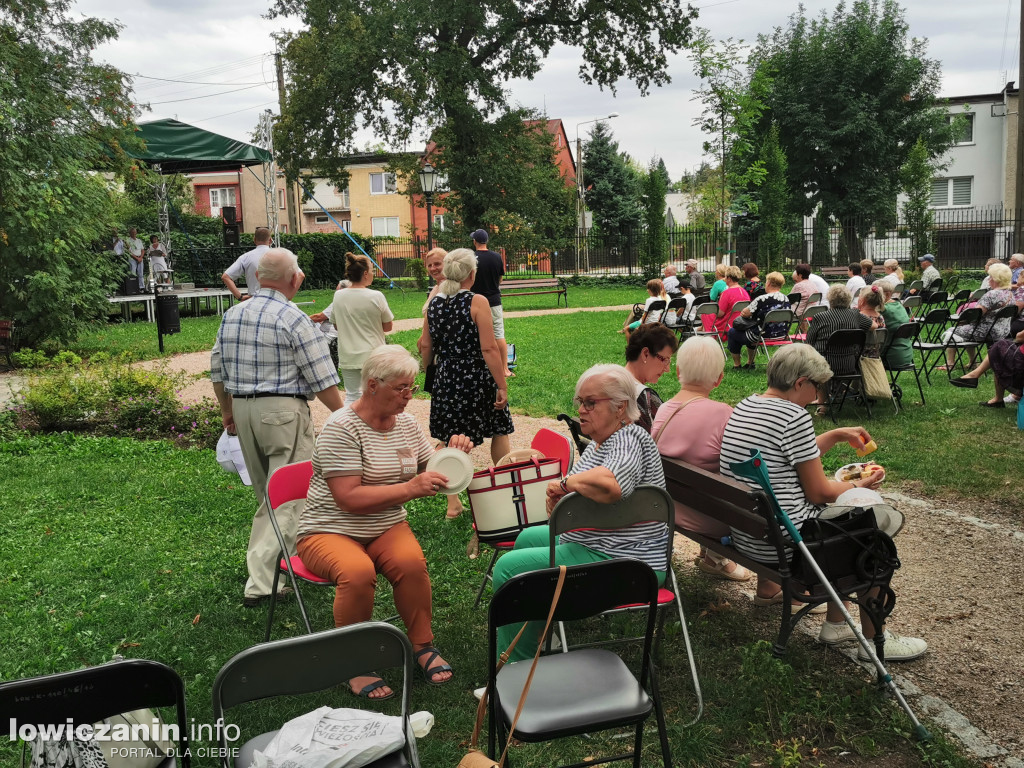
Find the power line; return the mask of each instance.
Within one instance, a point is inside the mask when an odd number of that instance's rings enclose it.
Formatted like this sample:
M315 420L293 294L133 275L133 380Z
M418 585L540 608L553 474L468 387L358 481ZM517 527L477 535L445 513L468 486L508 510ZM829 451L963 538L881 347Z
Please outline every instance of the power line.
M138 77L150 80L155 80L164 82L190 84L195 85L210 85L214 86L237 85L253 85L266 84L266 80L261 83L252 82L248 83L242 82L204 82L184 80L169 79L143 75L136 73L131 77Z
M171 103L175 103L214 97L220 96L241 91L249 90L256 87L265 86L265 83L258 83L258 84L246 87L207 95L167 101L150 103L149 106L153 106Z
M223 117L255 109L277 103L277 100L263 103L230 112L217 115L192 121L193 122L200 122L209 121Z
M266 53L231 61L223 64L190 71L175 73L177 78L186 79L197 78L216 75L233 70L246 68L251 66L258 65L261 59L268 54ZM165 87L156 82L152 84L142 84L142 87L158 88Z

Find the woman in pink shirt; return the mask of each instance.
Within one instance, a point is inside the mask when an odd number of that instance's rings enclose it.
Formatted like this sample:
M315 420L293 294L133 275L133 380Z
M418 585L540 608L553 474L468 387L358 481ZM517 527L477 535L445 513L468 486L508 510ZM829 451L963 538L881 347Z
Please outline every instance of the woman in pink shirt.
M661 455L689 462L709 472L718 473L722 435L733 409L729 405L711 400L709 394L724 378L724 358L719 344L709 336L688 338L677 352L677 369L681 391L659 408L651 431ZM677 526L714 537L731 536L729 526L675 501L675 517ZM751 576L750 571L732 561L704 549L697 565L700 570L717 577L734 581L747 581Z
M717 331L720 338L724 339L735 318L741 313L732 309L738 301L749 301L750 297L746 290L741 284L744 278L743 272L734 264L726 269L725 280L727 287L718 298L719 309L713 328Z

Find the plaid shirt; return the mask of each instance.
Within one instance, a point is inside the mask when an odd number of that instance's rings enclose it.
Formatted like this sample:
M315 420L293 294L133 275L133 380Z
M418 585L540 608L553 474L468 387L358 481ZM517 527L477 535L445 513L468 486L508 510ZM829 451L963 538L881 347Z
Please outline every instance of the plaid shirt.
M314 394L339 383L340 379L331 359L327 342L316 330L306 314L292 304L277 290L262 287L250 299L231 308L225 313L211 357L211 381L223 383L226 392L232 395L250 395L262 392L291 395L304 395L311 400Z

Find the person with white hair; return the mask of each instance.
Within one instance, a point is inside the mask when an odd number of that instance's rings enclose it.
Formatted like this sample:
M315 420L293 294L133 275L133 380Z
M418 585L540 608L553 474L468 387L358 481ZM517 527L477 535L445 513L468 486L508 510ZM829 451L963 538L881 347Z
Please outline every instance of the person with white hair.
M395 606L404 623L414 650L414 657L426 682L437 685L450 681L453 671L433 645L431 583L423 550L407 521L406 502L435 495L448 481L448 477L425 467L435 449L412 415L404 412L417 388L414 383L420 365L401 345L383 345L370 352L362 367L361 396L354 404L332 414L325 424L313 451L313 473L305 507L299 520L297 550L304 564L314 573L335 583L334 620L338 627L371 620L378 571L393 585ZM352 693L373 700L391 698L393 691L373 672L350 679ZM469 453L473 443L464 435L451 435L448 446Z
M600 364L592 367L583 373L577 383L574 401L578 409L582 431L592 440L563 480L550 482L547 489L548 512L568 493L577 493L598 503L612 503L629 496L639 485L650 484L665 488L661 457L650 435L635 423L640 414L636 399L636 380L625 367L612 364ZM640 560L653 567L661 583L670 565L667 561L668 527L662 523L645 523L614 531L573 531L561 535L555 550L555 564L573 565L624 557ZM519 534L513 550L498 560L493 571L493 585L495 590L515 575L549 567L549 531L545 525L528 527ZM511 655L513 661L529 658L537 646L543 622L530 622ZM507 625L498 629L498 647L507 648L519 630L518 625Z
M652 436L661 455L687 462L709 472L718 473L722 434L732 411L728 404L711 400L709 395L724 380L724 360L719 343L706 336L688 338L677 351L676 366L681 389L674 397L662 404L654 421ZM676 500L674 516L678 527L717 538L731 535L730 527ZM729 559L703 548L697 563L698 570L718 578L742 582L750 579L751 572Z
M706 286L706 279L703 273L698 270L698 263L696 259L688 259L685 264L685 271L688 277L691 290L696 294L702 293Z
M868 476L849 481L834 481L823 469L821 456L841 444L861 449L872 438L862 426L836 428L816 436L812 418L805 410L833 375L827 361L808 344L793 344L777 352L767 366L767 388L764 394L752 394L737 404L725 427L722 438L720 464L721 474L760 489L755 483L732 472L731 465L750 459L752 448L759 451L775 494L783 510L798 529L809 519L829 515L828 505L844 501L843 494L852 489L879 489L885 472L879 469ZM731 541L738 551L756 561L777 566L778 554L773 544L733 528ZM885 661L907 661L921 656L927 649L926 641L911 637L901 637L886 630L884 652ZM838 607L829 603L825 621L819 633L819 642L832 645L856 640L853 631L843 620ZM879 528L893 537L902 528L903 516L879 497L873 507ZM765 579L759 579L754 604L767 605L782 602L781 586ZM861 619L864 634L870 638L875 631L869 616L862 610ZM859 653L861 660L867 659L862 648ZM838 288L849 298L845 286Z
M679 279L677 276L677 270L676 266L672 264L668 264L664 269L663 276L663 283L664 291L670 295L678 295L679 291Z
M476 446L489 438L492 459L495 463L509 452L510 436L514 429L508 406L508 385L493 328L491 308L485 296L470 291L477 277L477 254L461 247L450 252L444 257L442 273L445 278L439 287L438 294L429 304L418 346L424 360L435 359L436 368L431 395L429 424L432 437L445 442L454 434L466 434ZM449 511L454 517L462 507L449 506Z
M291 303L304 278L293 252L283 248L270 248L262 254L257 265L260 287L249 299L226 310L212 351L210 376L221 410L223 424L228 433L237 435L259 504L253 521L246 559L249 576L244 592L245 607L257 607L269 596L278 564L279 544L268 515L267 480L281 466L310 459L313 449L314 435L308 402L315 396L332 411L342 408L337 369L333 366L326 340L303 311ZM276 516L290 554L293 554L299 504L292 503L277 509Z
M1022 272L1024 272L1024 254L1019 253L1015 253L1010 257L1008 266L1011 268L1011 284L1015 286L1019 283Z
M1014 295L1010 289L1012 277L1010 266L995 263L988 269L991 287L978 301L977 305L981 310L983 316L979 323L958 325L943 332L942 341L947 342L951 339L955 342L994 342L1008 337L1010 332L1011 318L1005 317L997 320L995 316L998 310L1014 302ZM940 370L952 370L956 361L956 351L948 347L945 351L946 359L946 366L936 366ZM970 347L968 351L970 367L976 363L977 347Z

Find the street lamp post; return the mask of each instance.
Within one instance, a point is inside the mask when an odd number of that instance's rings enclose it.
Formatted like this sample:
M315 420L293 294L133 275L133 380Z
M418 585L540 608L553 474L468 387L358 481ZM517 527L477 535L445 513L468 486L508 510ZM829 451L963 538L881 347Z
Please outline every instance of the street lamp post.
M576 273L580 272L580 262L581 240L584 250L587 246L586 219L585 221L586 207L584 193L583 170L584 166L579 129L581 126L619 117L619 112L613 112L605 117L584 121L576 124L576 150L577 164L576 185L577 189L576 212L577 216L576 239Z
M421 188L426 200L427 216L427 229L428 251L433 248L432 239L432 197L434 193L438 174L436 170L428 163L422 167L419 173L419 177Z

